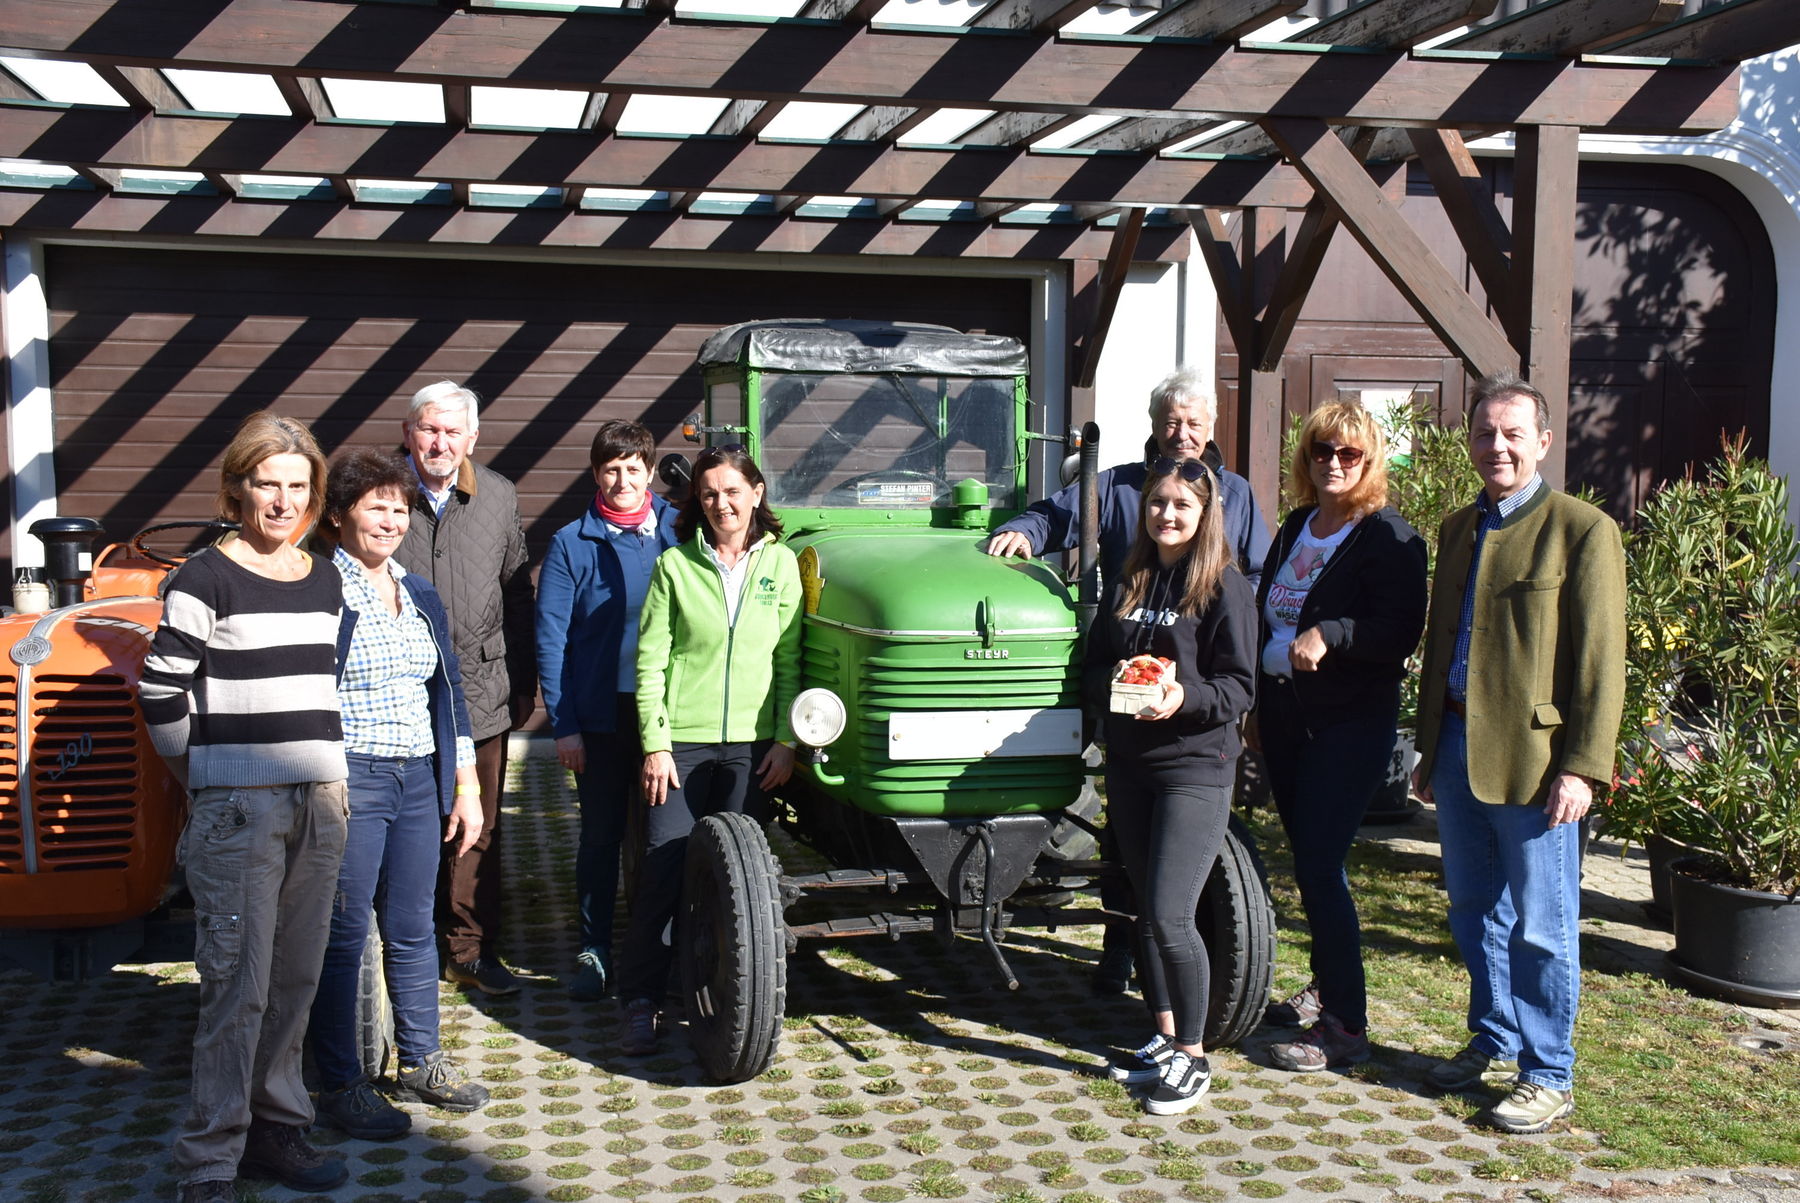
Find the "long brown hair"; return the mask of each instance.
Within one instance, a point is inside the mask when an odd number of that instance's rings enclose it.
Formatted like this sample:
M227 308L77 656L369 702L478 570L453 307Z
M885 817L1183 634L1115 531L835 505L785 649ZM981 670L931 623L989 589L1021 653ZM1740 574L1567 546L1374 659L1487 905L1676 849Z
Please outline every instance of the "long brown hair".
M1223 511L1217 476L1209 469L1203 469L1196 480L1187 480L1179 469L1165 475L1150 474L1143 484L1136 537L1121 573L1118 607L1114 613L1121 618L1144 603L1151 581L1159 565L1158 546L1147 532L1149 498L1166 480L1175 480L1192 494L1202 507L1197 529L1186 550L1184 560L1186 579L1175 608L1179 614L1192 616L1202 613L1219 591L1220 582L1231 562L1231 553L1225 537Z

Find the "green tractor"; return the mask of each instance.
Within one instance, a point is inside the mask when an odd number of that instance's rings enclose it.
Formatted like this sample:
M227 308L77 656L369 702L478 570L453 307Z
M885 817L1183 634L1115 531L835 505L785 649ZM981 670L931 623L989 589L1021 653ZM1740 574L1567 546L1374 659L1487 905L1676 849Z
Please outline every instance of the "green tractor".
M801 940L927 932L980 937L1007 988L1020 988L1001 946L1009 927L1093 924L1108 912L1070 905L1123 867L1097 859L1099 801L1080 694L1081 635L1098 598L1093 512L1084 526L1080 600L1049 563L991 558L979 546L992 529L1026 504L1028 432L1028 361L1018 340L934 326L860 321L787 320L744 323L716 332L700 351L706 406L685 428L692 441L743 444L759 465L800 566L804 592L802 691L791 711L802 757L780 796L785 827L834 868L785 873L756 822L740 814L711 815L694 829L686 862L679 960L691 1040L707 1073L724 1082L752 1078L771 1063L783 1023L787 955ZM1233 1043L1257 1025L1272 982L1275 921L1250 835L1234 819L1197 914L1214 964L1206 1042ZM1091 499L1099 432L1090 424L1073 441ZM686 460L672 455L660 467L665 483L685 486Z

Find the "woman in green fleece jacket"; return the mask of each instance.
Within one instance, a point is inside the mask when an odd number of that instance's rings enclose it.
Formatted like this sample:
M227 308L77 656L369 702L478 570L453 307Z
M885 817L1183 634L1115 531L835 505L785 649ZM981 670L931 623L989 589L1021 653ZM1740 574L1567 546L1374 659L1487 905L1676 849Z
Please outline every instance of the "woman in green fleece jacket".
M695 823L706 815L734 810L765 819L764 794L789 779L795 758L787 711L798 689L802 595L795 556L775 539L782 527L765 500L764 477L742 446L705 449L696 460L692 493L676 521L678 544L657 559L641 614L637 662L639 722L644 751L643 788L648 807L645 850L618 972L619 996L626 1000L618 1047L625 1055L647 1055L657 1046L672 952L663 935L677 911L687 841Z

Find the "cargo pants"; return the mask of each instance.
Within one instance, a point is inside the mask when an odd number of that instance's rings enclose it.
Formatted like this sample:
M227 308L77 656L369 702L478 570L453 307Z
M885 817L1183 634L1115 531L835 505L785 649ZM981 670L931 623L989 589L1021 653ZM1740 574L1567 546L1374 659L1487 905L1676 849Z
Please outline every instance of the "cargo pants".
M252 1117L288 1126L311 1124L315 1114L301 1077L301 1047L319 977L345 841L348 810L345 781L254 787L211 787L196 790L179 850L197 915L195 963L200 980L200 1005L193 1060L191 1107L174 1145L173 1160L181 1183L234 1180Z

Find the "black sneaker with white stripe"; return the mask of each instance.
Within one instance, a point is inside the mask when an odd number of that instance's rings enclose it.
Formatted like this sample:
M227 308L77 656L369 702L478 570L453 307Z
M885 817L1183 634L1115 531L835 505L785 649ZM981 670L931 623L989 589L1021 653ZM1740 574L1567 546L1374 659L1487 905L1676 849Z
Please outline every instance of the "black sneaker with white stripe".
M1145 1100L1146 1111L1154 1115L1172 1115L1188 1111L1200 1103L1210 1084L1210 1065L1204 1056L1196 1058L1184 1052L1174 1051L1164 1067L1161 1079Z
M1159 1080L1166 1065L1175 1052L1173 1043L1165 1034L1157 1033L1144 1046L1115 1060L1109 1067L1108 1073L1111 1080L1132 1084L1139 1084Z

